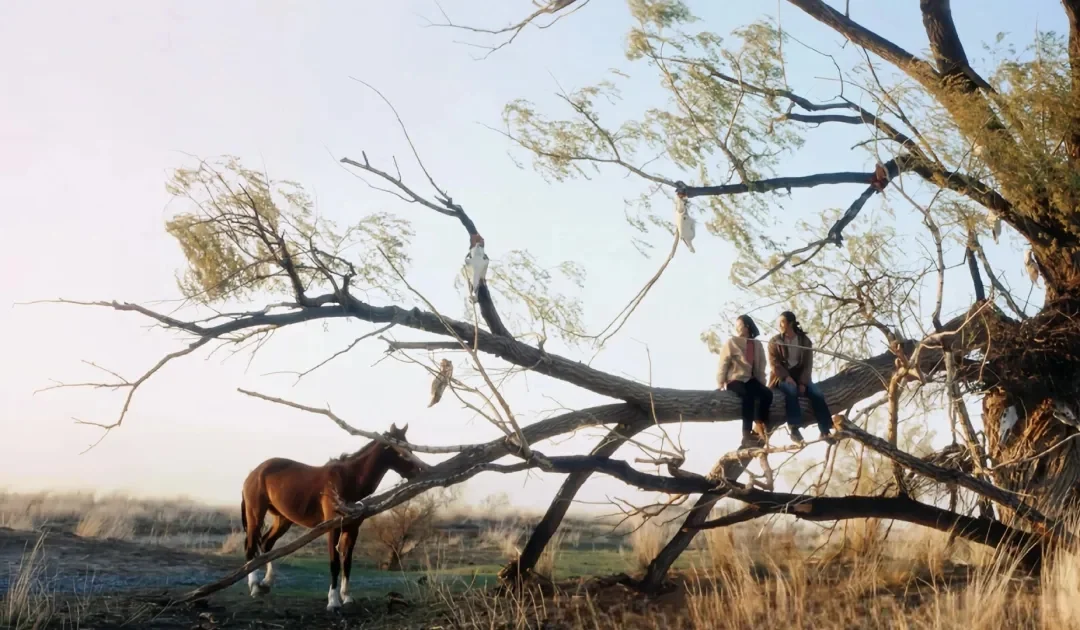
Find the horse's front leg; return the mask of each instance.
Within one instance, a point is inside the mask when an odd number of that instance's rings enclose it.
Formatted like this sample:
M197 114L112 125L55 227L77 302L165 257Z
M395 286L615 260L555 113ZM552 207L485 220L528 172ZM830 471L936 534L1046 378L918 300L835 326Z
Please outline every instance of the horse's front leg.
M328 534L328 549L330 556L330 565L331 583L328 595L328 602L327 611L334 611L341 608L342 604L339 589L339 576L341 567L340 556L337 546L341 535L341 528L332 529Z

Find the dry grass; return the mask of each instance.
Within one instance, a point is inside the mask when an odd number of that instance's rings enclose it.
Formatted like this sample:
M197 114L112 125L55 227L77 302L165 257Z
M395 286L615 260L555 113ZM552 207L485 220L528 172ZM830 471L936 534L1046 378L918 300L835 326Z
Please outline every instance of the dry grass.
M243 552L246 539L246 534L242 531L234 531L224 539L218 552L225 555L235 555Z
M10 577L8 588L0 602L0 618L3 622L3 627L18 630L24 628L36 628L47 624L52 615L52 602L45 585L45 570L43 548L45 533L38 537L33 547L23 554L19 563Z
M1052 627L1073 630L1080 629L1080 550L1074 548L1062 550L1056 553L1049 568L1043 571L1041 583L1041 601L1043 614L1053 622Z
M734 567L749 565L752 561L746 545L740 545L736 535L740 532L735 528L721 528L703 531L700 535L703 539L705 560L703 568L706 572L715 575L731 571Z
M652 629L669 628L690 630L776 627L833 630L844 628L907 628L913 630L1080 629L1080 551L1070 550L1051 558L1040 578L1022 576L1015 559L999 554L993 562L976 566L953 563L964 551L962 544L948 544L948 536L936 532L877 543L868 555L844 554L825 564L809 556L811 551L791 544L791 530L780 527L761 532L750 528L703 532L705 551L702 566L683 577L675 592L648 601L624 586L563 585L564 591L554 594L472 591L461 596L432 586L428 601L442 625L464 628L529 628ZM646 526L635 539L643 558L654 545L655 531Z
M897 627L914 630L1015 628L1046 630L1059 628L1080 630L1080 549L1061 550L1048 560L1040 576L1021 577L1012 558L929 529L893 527L886 539L889 523L849 521L838 525L831 539L815 527L801 527L784 520L763 520L700 533L695 548L687 552L693 568L679 577L675 592L647 601L626 586L567 585L557 594L495 592L476 588L463 593L450 591L444 578L459 554L426 556L431 576L426 587L410 586L414 614L439 617L439 625L467 628L604 628L677 629L786 627L834 630L842 628ZM176 502L148 502L116 497L97 498L86 495L0 495L0 522L54 528L61 525L86 537L150 539L232 522L227 514ZM27 548L0 603L0 627L31 628L57 618L62 598L50 592L40 541ZM447 537L439 547L492 549L508 561L516 558L530 527L508 515L469 537ZM642 524L625 539L624 557L631 573L641 573L674 532L658 520ZM562 528L550 542L536 569L548 577L557 573L558 564L579 561L578 554L559 555L579 543L582 529ZM239 553L245 535L231 526L218 535L213 550L227 554Z
M480 548L487 547L496 549L507 562L516 561L522 551L519 543L527 532L518 524L510 523L484 530L480 535L477 544Z
M544 576L554 579L556 578L555 572L558 556L563 547L566 542L567 535L563 529L558 529L549 541L537 562L535 567L535 571Z
M672 527L662 523L657 519L650 519L643 522L639 520L632 523L632 530L628 538L629 546L629 551L624 550L623 554L629 570L633 573L640 573L645 571L650 563L659 553L670 538L672 533Z
M239 509L215 508L184 499L162 500L139 499L120 495L95 496L89 493L14 493L0 492L0 526L29 531L45 528L76 533L80 530L90 536L100 536L102 532L111 533L114 538L122 537L161 540L177 537L226 536L239 525Z
M1040 576L1022 577L1010 556L982 552L962 541L950 541L947 534L915 528L894 528L887 539L882 536L888 524L870 524L846 529L839 525L830 549L822 549L821 529L796 528L789 522L763 520L701 533L698 548L691 551L693 568L677 577L674 592L647 600L626 586L595 581L563 582L560 592L510 592L476 588L461 592L463 584L456 561L443 545L426 556L429 578L423 586L411 581L407 586L409 627L509 628L680 629L785 627L821 630L874 627L920 630L1013 628L1040 630L1080 628L1080 549L1063 550L1050 558ZM27 551L0 610L0 626L30 628L38 620L58 616L62 599L49 594L38 546ZM673 532L656 520L644 524L627 537L626 561L636 573L642 570ZM507 521L461 544L494 549L510 559L516 557L526 529L522 523ZM558 533L537 568L544 575L556 573L557 563L580 561L576 554L559 555L572 539ZM372 627L402 627L403 617L372 619ZM224 552L242 546L242 532L232 532ZM270 609L251 615L266 615L268 623L279 620Z
M134 519L130 513L102 506L93 508L80 519L75 529L75 534L81 537L88 538L129 540L133 538L135 533Z
M886 539L887 524L871 523L845 530L838 527L832 550L820 550L820 541L807 540L802 531L782 522L765 525L753 523L702 532L693 570L680 576L674 592L647 601L625 585L595 582L563 583L563 590L555 593L471 591L463 595L443 592L433 579L428 602L441 625L464 628L529 628L652 629L669 628L689 630L782 627L821 630L874 627L920 630L988 630L992 628L1018 628L1027 630L1080 629L1080 549L1062 551L1048 560L1040 576L1023 575L1014 556L990 553L940 532L915 528L893 529ZM647 522L628 537L627 564L640 571L666 538L665 526Z
M0 526L23 531L57 531L73 533L83 537L103 539L118 539L191 550L215 551L221 548L233 531L239 527L239 510L210 507L185 499L161 500L139 499L117 494L98 496L88 493L0 493Z

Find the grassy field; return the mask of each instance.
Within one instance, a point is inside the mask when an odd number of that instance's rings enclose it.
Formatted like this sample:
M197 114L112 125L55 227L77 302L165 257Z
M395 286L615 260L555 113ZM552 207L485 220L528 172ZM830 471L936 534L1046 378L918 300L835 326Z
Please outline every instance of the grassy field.
M243 562L237 520L231 512L182 501L138 501L120 497L9 494L0 496L0 627L295 628L748 628L778 625L819 629L878 627L935 628L1080 628L1080 553L1065 553L1036 576L1020 575L1008 559L936 532L896 530L882 543L887 524L850 522L826 540L820 529L800 529L782 521L704 532L680 561L668 593L647 600L612 576L639 573L670 532L652 524L633 532L612 530L609 523L571 521L541 565L558 586L513 594L496 589L496 573L524 540L531 519L508 515L458 513L442 515L427 540L408 555L403 571L380 570L377 544L361 540L350 585L356 601L334 616L325 611L328 571L325 542L321 540L277 564L274 591L265 598L251 599L243 582L194 605L163 607L160 599L218 579ZM388 592L401 593L408 605L389 610Z

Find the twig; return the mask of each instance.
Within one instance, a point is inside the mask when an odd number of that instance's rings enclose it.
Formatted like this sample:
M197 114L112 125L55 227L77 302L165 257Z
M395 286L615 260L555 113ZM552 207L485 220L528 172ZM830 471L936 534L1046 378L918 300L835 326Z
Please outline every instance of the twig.
M481 446L480 445L430 446L418 445L389 438L381 433L359 429L348 423L334 413L328 408L317 408L280 398L241 388L237 388L238 392L251 397L311 413L325 416L350 435L362 437L382 443L403 448L411 451L437 454L458 453Z
M390 329L396 325L395 321L376 330L358 337L343 349L336 352L326 359L312 367L302 372L292 372L282 371L269 373L266 375L283 374L296 374L296 379L295 383L299 383L301 379L318 369L324 366L336 358L351 351L354 347L362 341L373 336L378 335Z

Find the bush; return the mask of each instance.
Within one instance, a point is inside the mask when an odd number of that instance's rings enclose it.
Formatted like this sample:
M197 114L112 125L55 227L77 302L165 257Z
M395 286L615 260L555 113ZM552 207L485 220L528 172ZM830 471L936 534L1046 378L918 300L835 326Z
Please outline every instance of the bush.
M434 537L438 533L435 526L437 513L457 497L453 489L438 489L422 494L366 521L362 529L366 538L365 550L383 569L395 571L403 568L404 559L420 545Z

